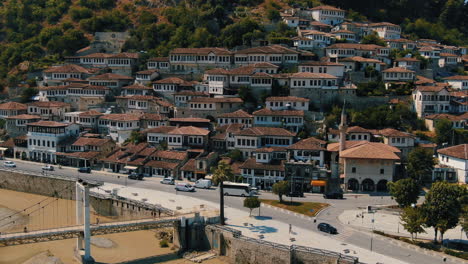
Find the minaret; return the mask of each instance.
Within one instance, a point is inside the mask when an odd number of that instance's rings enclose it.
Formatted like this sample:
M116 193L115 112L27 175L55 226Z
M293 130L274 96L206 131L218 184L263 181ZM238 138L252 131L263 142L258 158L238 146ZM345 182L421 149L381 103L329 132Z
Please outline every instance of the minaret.
M339 144L340 142L339 149L340 155L342 151L346 149L346 140L347 124L345 109L345 104L346 102L344 101L343 107L341 115L341 122L339 126L340 139Z

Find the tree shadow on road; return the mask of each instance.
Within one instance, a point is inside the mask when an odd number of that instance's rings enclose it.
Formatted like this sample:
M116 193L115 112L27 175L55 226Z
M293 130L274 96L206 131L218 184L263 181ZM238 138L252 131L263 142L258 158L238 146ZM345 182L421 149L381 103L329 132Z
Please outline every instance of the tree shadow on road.
M270 233L274 233L278 232L278 229L273 227L267 226L256 226L251 224L247 226L231 225L230 226L244 229L248 229L250 231L254 233L259 233L263 234Z

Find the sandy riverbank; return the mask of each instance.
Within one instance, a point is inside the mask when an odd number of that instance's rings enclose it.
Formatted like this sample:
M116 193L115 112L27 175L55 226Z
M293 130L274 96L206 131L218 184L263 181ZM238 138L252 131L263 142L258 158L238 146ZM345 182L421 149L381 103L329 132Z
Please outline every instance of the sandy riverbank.
M113 242L114 246L110 248L100 248L92 245L92 254L97 263L117 263L140 264L166 263L173 264L185 264L192 263L177 256L174 251L169 248L161 248L153 230L140 231L105 235L96 237L103 237L109 239ZM47 255L52 255L59 259L66 264L74 264L79 262L74 259L73 252L76 241L75 239L68 239L55 241L20 245L4 247L0 247L0 264L22 264L27 261L30 263L39 263L28 261L38 255L42 259ZM19 231L23 229L25 225L33 229L36 227L51 227L69 225L74 225L75 210L74 212L75 205L74 201L60 200L54 202L54 206L44 208L36 211L41 213L32 213L18 216L15 225L10 224L7 228L3 227L3 231ZM29 206L34 205L48 198L43 196L0 189L0 220L2 213L5 216ZM219 259L213 259L203 262L209 264L217 264L226 263ZM102 222L111 220L104 217L95 215ZM6 223L12 220L6 220L0 223L0 227ZM47 199L51 201L55 199Z

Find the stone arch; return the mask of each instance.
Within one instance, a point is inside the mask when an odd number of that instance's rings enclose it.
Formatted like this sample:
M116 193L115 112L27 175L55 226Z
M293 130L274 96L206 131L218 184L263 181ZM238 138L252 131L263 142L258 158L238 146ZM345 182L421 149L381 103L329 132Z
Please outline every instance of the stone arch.
M377 191L382 192L386 192L387 190L387 185L388 181L384 179L379 181L378 180L377 187Z
M349 190L358 191L359 189L359 184L358 180L354 178L350 178L348 181L347 188Z
M362 186L362 191L375 191L375 184L373 180L371 179L367 178L363 180L361 184Z

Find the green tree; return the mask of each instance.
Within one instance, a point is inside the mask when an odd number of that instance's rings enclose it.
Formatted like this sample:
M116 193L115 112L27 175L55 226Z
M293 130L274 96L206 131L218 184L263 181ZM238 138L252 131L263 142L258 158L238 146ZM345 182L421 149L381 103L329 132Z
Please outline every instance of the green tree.
M224 181L234 181L235 179L231 166L223 161L220 161L216 167L212 167L212 171L213 177L212 177L214 184L219 184L220 207L220 224L223 225L225 224L224 211L224 190L223 185Z
M238 149L234 149L230 151L227 155L227 156L232 159L231 160L235 162L237 161L241 161L243 160L243 156L242 152Z
M434 228L435 235L434 238L434 242L437 242L437 233L440 232L441 241L443 241L443 236L446 231L453 228L458 224L460 216L462 212L462 199L466 194L466 188L455 184L451 184L446 182L435 182L432 186L428 193L427 192L425 201L422 206L424 214L426 226Z
M404 208L404 209L400 216L400 220L403 222L402 224L405 230L407 230L411 235L411 239L414 240L414 234L422 233L426 233L423 227L424 223L424 218L422 212L421 213L422 210L416 207L410 207L412 206Z
M436 143L440 145L440 144L445 143L451 144L452 142L453 133L454 133L451 120L446 119L440 119L442 120L437 120L435 127L436 137Z
M253 196L252 197L248 197L244 199L243 206L249 209L250 209L249 216L251 216L252 210L256 208L259 208L261 203L257 196Z
M37 89L32 87L28 87L22 91L21 98L21 102L24 103L31 101L31 99L32 97L37 95L38 94L38 90Z
M283 195L286 195L289 191L289 183L286 181L281 181L274 184L273 184L272 188L272 192L277 195L278 195L280 204L281 203L283 203L283 198L282 200Z
M132 131L129 138L128 137L127 141L132 143L137 144L144 142L146 142L146 138L144 134L139 132L140 131Z
M418 183L414 179L410 178L402 179L395 182L388 182L388 186L391 196L395 199L398 204L400 208L404 208L416 203L419 197L420 187Z
M416 148L409 153L408 160L407 170L409 177L410 177L419 183L423 182L428 181L432 174L432 170L435 164L432 152L430 150L422 148Z
M381 46L386 46L386 44L384 40L380 38L376 32L373 32L373 33L366 36L362 38L361 43L364 44L373 44Z

